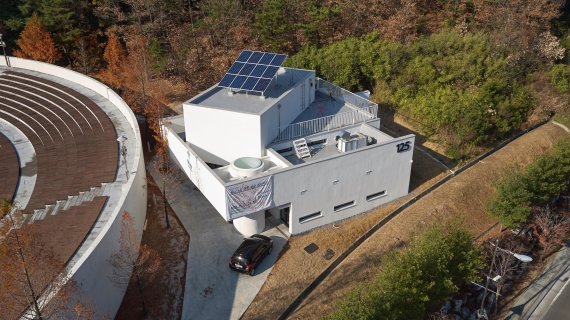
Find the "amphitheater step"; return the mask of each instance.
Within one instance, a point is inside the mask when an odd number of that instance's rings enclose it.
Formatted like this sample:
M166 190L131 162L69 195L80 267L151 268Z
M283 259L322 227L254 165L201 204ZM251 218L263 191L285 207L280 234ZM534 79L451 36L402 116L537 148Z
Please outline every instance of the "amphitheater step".
M64 214L63 212L73 207L78 206L86 202L93 201L95 197L104 196L108 196L117 191L117 188L121 188L121 184L113 183L102 183L100 187L91 187L89 191L81 191L78 195L68 196L67 200L57 200L55 204L46 205L44 208L34 210L33 214L28 214L24 216L24 222L32 223L37 220L43 220L48 215Z

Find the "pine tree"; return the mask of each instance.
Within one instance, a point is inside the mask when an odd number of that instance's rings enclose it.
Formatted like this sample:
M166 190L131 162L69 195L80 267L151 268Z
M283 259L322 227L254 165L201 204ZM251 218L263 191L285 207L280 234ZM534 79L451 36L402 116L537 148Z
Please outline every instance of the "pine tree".
M37 14L34 13L28 21L17 42L20 49L14 52L14 56L42 61L50 63L54 63L62 56L58 49L57 49L50 33L46 30Z

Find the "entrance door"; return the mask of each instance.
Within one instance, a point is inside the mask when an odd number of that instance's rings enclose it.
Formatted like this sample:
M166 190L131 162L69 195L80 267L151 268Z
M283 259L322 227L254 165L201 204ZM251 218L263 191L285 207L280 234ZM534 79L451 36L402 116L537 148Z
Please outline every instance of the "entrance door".
M289 223L290 207L284 207L286 208L282 208L279 210L280 218L287 227L289 227Z

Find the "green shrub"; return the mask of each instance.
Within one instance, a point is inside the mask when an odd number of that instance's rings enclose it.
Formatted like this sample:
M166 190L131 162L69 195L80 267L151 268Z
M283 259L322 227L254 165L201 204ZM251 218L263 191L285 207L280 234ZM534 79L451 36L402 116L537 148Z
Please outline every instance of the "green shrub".
M531 213L531 206L536 205L543 204L566 189L570 184L570 140L564 139L556 143L552 151L540 157L523 172L517 171L510 172L505 179L498 182L496 195L489 202L487 206L487 210L490 215L498 219L500 223L507 227L515 227L517 224L526 222Z
M570 93L570 67L565 64L555 64L550 68L550 73L551 83L562 93Z
M454 31L446 30L403 45L379 39L377 33L358 38L349 38L319 49L313 47L305 48L288 60L288 66L315 69L319 76L351 90L374 89L374 96L382 103L392 106L399 112L413 119L423 134L429 136L436 135L450 147L449 155L464 157L467 150L473 150L472 145L480 146L504 137L524 124L533 105L533 100L529 92L522 84L523 78L518 81L507 62L506 56L495 50L485 34L468 34L463 36Z
M384 263L383 269L379 271L375 281L357 288L347 295L338 305L335 311L326 318L333 320L344 319L422 319L429 308L441 304L458 290L458 286L468 281L476 280L478 271L482 266L481 254L479 248L475 246L469 233L465 230L454 226L447 230L438 226L430 228L420 236L414 238L408 247L402 251L391 253Z

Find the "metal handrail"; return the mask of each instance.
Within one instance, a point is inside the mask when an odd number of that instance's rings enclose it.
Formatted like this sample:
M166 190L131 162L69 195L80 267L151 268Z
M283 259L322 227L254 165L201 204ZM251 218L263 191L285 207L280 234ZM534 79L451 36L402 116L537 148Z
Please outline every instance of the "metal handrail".
M273 141L273 143L290 140L300 137L309 135L321 132L333 130L363 122L376 118L377 110L377 105L374 105L362 108L352 108L353 110L319 118L309 120L292 124L288 126L278 134L278 135Z
M273 143L290 140L300 137L326 131L334 130L351 125L364 122L368 120L377 118L378 105L371 101L342 88L332 83L320 78L316 78L316 89L327 91L324 93L337 100L342 101L352 110L336 114L314 119L288 125L282 130L272 142Z

